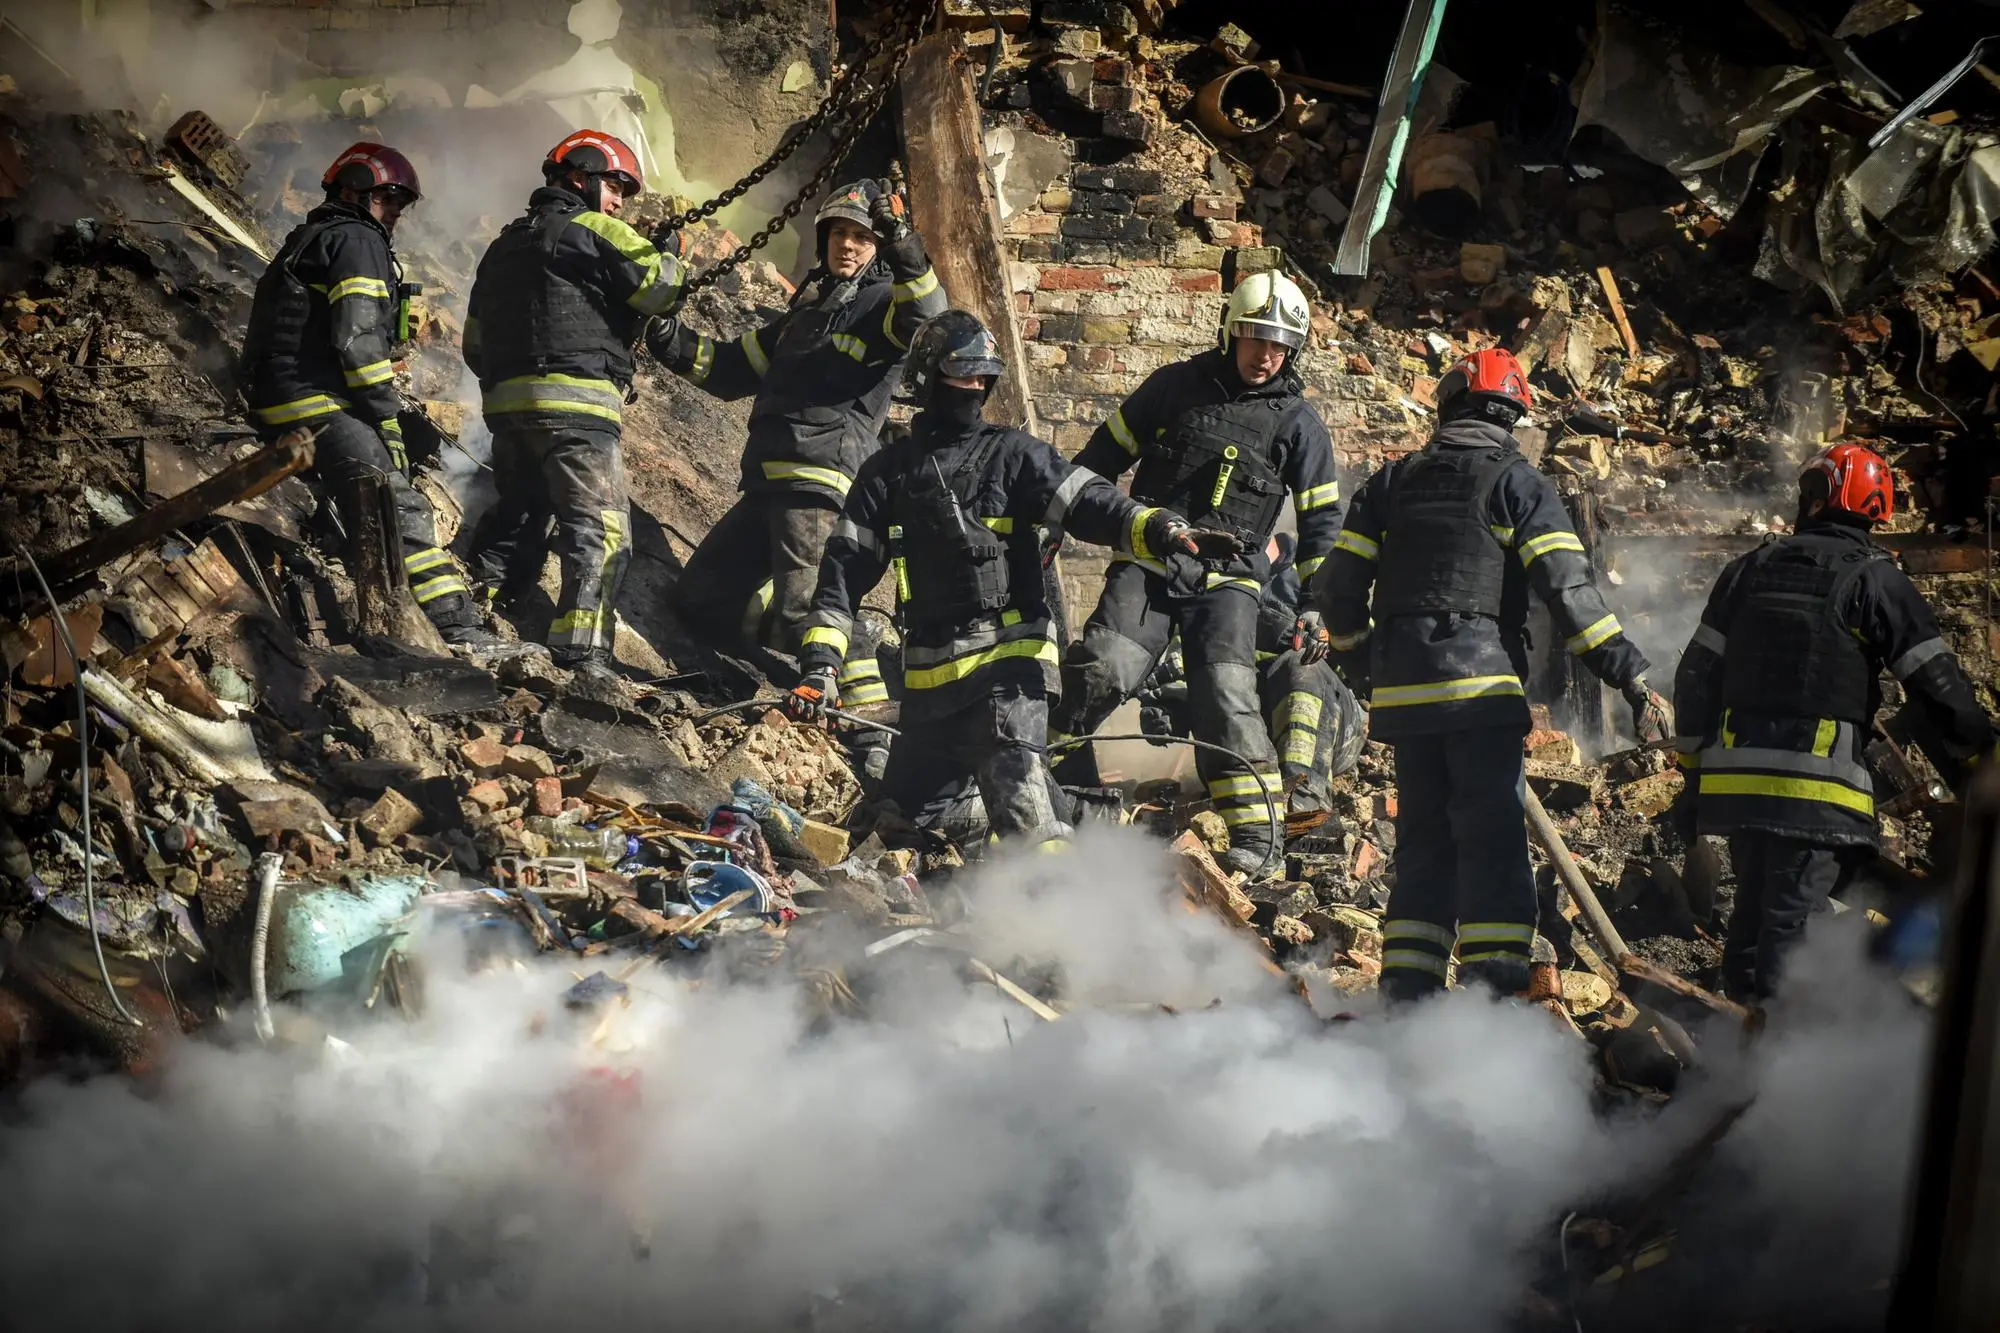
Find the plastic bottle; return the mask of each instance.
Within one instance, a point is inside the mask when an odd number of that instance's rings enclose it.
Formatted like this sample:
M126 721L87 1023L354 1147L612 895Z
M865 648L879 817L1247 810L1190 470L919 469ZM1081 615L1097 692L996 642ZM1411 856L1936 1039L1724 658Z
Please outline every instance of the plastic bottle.
M591 868L609 870L628 855L628 837L622 830L610 827L592 828L573 823L566 823L544 816L530 816L524 822L524 827L546 839L550 843L549 856L580 858Z

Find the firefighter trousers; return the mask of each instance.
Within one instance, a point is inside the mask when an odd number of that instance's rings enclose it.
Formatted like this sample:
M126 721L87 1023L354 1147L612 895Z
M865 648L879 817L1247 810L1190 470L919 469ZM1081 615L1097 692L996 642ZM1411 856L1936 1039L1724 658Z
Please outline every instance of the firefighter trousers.
M1253 655L1259 599L1255 588L1225 585L1188 598L1170 595L1165 579L1130 561L1112 564L1100 602L1062 664L1062 699L1049 733L1052 742L1093 732L1146 681L1178 627L1186 663L1190 726L1194 739L1234 750L1243 761L1207 749L1197 750L1196 767L1217 812L1229 827L1232 847L1263 855L1273 848L1273 811L1282 820L1283 784L1277 755L1260 713L1257 667ZM1090 745L1072 746L1056 763L1056 777L1067 786L1097 786L1100 782Z
M1523 732L1516 726L1469 728L1446 734L1402 738L1394 742L1397 795L1395 882L1384 923L1382 990L1392 1000L1416 999L1444 988L1449 959L1456 945L1461 983L1478 981L1505 995L1525 989L1539 910L1527 844Z
M907 729L890 750L882 789L920 829L948 834L945 822L967 794L967 777L976 779L992 836L1043 842L1068 836L1069 829L1056 815L1046 761L1048 702L1040 689L1007 684L953 712L926 719L924 727Z
M797 653L816 587L820 562L840 513L832 500L812 493L773 491L746 492L712 528L689 559L675 589L676 607L689 628L721 644L747 640L780 652Z
M415 600L432 623L444 629L479 625L480 613L471 598L469 586L455 560L437 545L434 513L427 498L413 485L374 425L342 411L310 422L318 431L314 444L313 477L331 497L343 527L351 534L358 518L352 511L352 484L365 477L384 476L394 499L404 567Z
M1303 665L1292 654L1281 654L1260 668L1259 696L1289 798L1286 806L1290 812L1313 812L1330 809L1332 777L1351 769L1365 740L1365 722L1347 687L1326 661Z
M1768 1000L1775 992L1786 954L1801 940L1811 914L1824 908L1831 894L1840 886L1846 865L1842 850L1778 834L1746 831L1732 834L1728 840L1737 893L1723 948L1722 972L1725 992L1731 997L1750 1004Z
M557 662L575 662L598 650L610 652L615 637L617 597L631 559L629 494L617 427L578 425L552 429L499 429L493 436L492 464L498 497L472 534L469 558L477 577L495 589L513 589L538 576L551 521L554 525L553 546L560 565L560 591L547 640Z

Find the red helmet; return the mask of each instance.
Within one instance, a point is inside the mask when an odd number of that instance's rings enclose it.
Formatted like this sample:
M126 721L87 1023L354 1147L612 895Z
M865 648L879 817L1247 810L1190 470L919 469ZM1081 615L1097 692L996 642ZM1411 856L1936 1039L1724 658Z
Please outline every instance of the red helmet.
M1855 515L1874 523L1888 520L1893 514L1893 478L1885 459L1860 444L1843 443L1828 447L1807 464L1800 477L1802 497L1809 501L1817 497L1818 487L1825 487L1826 508Z
M1470 395L1472 402L1479 406L1481 415L1504 416L1509 425L1532 408L1532 398L1523 368L1513 354L1503 349L1493 348L1474 352L1460 359L1443 376L1436 391L1436 400L1441 407L1464 395ZM1489 406L1498 410L1494 414L1484 411Z
M638 156L630 146L614 136L599 130L586 129L574 132L551 149L543 165L545 178L551 179L568 171L579 171L587 175L612 177L625 197L636 195L644 189L643 173Z
M330 193L346 189L361 193L385 189L405 191L410 201L421 198L419 179L411 162L397 150L373 142L357 142L342 152L327 169L322 180L323 188Z

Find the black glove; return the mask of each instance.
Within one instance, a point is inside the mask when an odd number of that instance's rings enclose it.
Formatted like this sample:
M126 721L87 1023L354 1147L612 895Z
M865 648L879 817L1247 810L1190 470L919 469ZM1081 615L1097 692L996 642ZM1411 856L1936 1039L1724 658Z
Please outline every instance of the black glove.
M1637 678L1621 691L1631 711L1635 732L1642 743L1655 743L1667 740L1674 735L1673 711L1667 700L1649 687L1643 678Z
M654 317L647 322L645 334L647 345L653 356L669 369L677 373L683 373L693 367L699 346L699 336L692 330L681 325L675 315Z
M1359 701L1368 701L1372 693L1372 669L1370 645L1365 641L1352 649L1330 652L1329 660L1335 671L1346 684Z
M814 723L824 720L827 707L838 705L839 694L836 668L820 667L811 671L790 691L785 700L785 713L796 722Z
M1163 702L1156 700L1142 701L1140 711L1140 729L1153 745L1165 745L1174 735L1172 716Z
M890 182L878 182L878 192L870 207L870 222L879 240L891 245L903 239L911 231L907 218L907 205L903 196Z
M667 229L664 222L660 229L656 230L651 238L653 245L661 254L680 261L685 259L687 247L685 233L681 228Z
M1295 621L1289 642L1301 664L1309 666L1325 660L1330 652L1330 636L1317 609L1309 609L1300 613Z
M1208 528L1194 528L1188 532L1198 558L1208 562L1226 563L1242 556L1244 552L1244 543L1238 535L1227 530Z
M1166 561L1176 552L1190 556L1199 556L1199 548L1193 536L1194 531L1184 518L1170 510L1157 508L1146 520L1142 528L1143 541L1153 558Z

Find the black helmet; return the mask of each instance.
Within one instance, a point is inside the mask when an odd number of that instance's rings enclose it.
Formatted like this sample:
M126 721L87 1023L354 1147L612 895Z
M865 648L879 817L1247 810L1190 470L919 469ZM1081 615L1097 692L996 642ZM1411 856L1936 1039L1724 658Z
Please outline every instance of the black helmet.
M824 263L826 250L827 224L834 219L846 220L873 231L871 207L882 192L875 181L864 178L840 187L831 193L815 214L817 257Z
M926 322L913 337L902 377L904 397L921 405L927 403L938 382L943 376L962 377L987 376L996 381L1005 371L995 340L977 316L963 310L949 309Z

